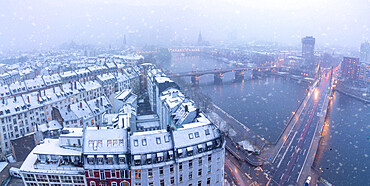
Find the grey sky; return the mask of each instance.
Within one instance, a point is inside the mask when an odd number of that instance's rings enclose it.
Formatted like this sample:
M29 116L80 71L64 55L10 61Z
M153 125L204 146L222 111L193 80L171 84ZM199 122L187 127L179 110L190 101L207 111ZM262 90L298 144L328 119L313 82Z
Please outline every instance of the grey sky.
M211 1L189 0L185 1L165 0L132 1L120 0L101 1L85 0L1 0L0 5L0 50L19 49L46 48L59 45L72 40L78 43L105 45L111 44L118 45L125 33L129 43L140 44L195 43L199 32L202 31L203 37L212 42L218 42L235 38L243 41L262 40L271 41L294 45L299 44L302 37L308 35L312 35L317 38L317 45L322 46L334 46L359 47L360 43L370 38L370 0L221 0Z

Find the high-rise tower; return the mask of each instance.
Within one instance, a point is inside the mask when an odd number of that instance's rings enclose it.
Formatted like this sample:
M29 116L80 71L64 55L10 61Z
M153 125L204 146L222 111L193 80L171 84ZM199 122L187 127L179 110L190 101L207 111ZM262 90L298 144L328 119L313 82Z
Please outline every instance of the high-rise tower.
M315 64L314 54L315 38L311 36L307 36L303 38L302 39L302 56L305 60L306 64L310 66L314 66Z

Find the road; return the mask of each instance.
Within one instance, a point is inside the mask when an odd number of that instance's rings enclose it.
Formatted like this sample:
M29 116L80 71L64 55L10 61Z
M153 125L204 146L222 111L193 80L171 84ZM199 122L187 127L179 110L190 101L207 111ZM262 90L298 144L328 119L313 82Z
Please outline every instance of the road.
M319 122L321 117L325 117L322 114L323 103L327 94L330 81L328 76L321 76L325 77L319 82L317 87L313 91L301 112L296 115L295 122L288 135L285 141L280 147L271 164L264 165L264 168L269 170L272 174L275 185L296 185L299 177L302 172L303 165L306 163L308 153L311 149L312 141Z

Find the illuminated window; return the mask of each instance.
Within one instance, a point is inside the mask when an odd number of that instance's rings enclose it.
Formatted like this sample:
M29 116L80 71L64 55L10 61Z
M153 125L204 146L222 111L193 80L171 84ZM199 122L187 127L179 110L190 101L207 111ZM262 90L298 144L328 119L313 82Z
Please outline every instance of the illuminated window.
M136 179L140 179L141 177L141 170L135 170L135 177Z

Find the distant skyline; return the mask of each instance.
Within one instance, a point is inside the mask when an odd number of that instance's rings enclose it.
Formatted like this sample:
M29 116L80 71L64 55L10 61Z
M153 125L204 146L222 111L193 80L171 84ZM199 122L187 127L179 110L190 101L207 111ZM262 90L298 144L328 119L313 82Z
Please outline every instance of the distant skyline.
M370 39L370 10L370 0L364 0L264 0L235 0L201 1L194 0L184 1L162 0L131 1L113 0L101 1L81 0L77 1L71 0L56 1L52 0L32 0L28 1L14 0L2 0L0 4L0 51L17 50L45 49L74 41L81 44L103 45L105 46L122 44L125 33L127 44L141 45L150 44L160 45L177 44L196 44L199 32L202 32L203 40L218 43L225 41L235 40L243 43L260 40L280 43L284 45L300 45L301 38L305 36L314 36L318 47L330 47L335 46L359 48L361 43Z

